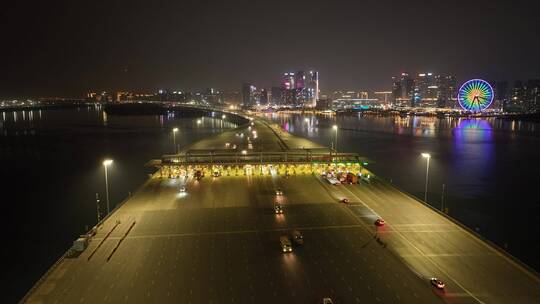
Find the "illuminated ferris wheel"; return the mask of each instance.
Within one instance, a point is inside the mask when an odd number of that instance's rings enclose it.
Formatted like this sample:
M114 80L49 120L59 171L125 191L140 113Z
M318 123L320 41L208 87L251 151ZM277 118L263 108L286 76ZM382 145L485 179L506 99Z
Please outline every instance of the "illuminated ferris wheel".
M494 94L493 88L491 86L488 82L480 79L473 79L464 83L459 90L458 95L458 101L461 107L465 110L473 112L480 112L488 108L491 104L493 102Z

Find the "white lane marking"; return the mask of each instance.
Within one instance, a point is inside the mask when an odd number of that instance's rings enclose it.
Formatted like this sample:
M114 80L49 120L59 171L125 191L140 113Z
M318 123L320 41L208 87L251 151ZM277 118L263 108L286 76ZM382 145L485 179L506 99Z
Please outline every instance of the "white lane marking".
M480 303L485 304L485 303L478 298L471 292L461 284L447 272L444 270L434 261L428 256L420 249L416 246L398 230L394 229L395 233L396 233L413 248L418 252L428 261L438 269L446 276L450 279L458 286L464 291L470 295L470 296ZM357 195L350 190L345 187L344 189L345 189L356 198L363 204L365 204Z

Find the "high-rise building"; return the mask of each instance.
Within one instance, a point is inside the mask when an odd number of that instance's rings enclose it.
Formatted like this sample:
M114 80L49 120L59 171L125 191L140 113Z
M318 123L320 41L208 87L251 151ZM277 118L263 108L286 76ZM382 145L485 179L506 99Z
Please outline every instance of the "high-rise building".
M531 79L526 82L520 81L515 82L510 94L511 95L506 105L505 110L511 112L525 112L529 113L538 112L540 109L540 80Z
M271 98L272 104L276 105L280 105L285 103L285 99L284 92L285 94L285 89L281 87L272 87L271 90Z
M203 97L201 97L203 101L213 105L221 104L223 101L223 97L220 91L217 90L213 88L208 88L204 90L204 92L200 95Z
M525 109L525 104L526 88L522 81L515 81L511 91L511 96L509 101L507 104L506 110L512 112L523 112Z
M262 105L267 105L269 103L270 99L270 92L266 89L262 88L260 92L259 104Z
M540 110L540 80L536 79L531 79L527 81L526 86L526 111L529 112L539 112Z
M242 100L243 106L248 107L252 107L256 105L257 104L256 95L256 87L251 84L247 83L244 83L242 87Z
M309 106L313 107L316 107L317 101L319 98L319 75L318 71L310 71L308 75L308 80L306 85L307 93L307 99L311 105Z
M432 73L419 73L415 78L411 77L408 73L404 72L399 77L392 77L392 94L391 99L394 106L403 107L401 106L424 107L454 107L457 101L456 95L457 93L457 84L455 76L445 75L435 75Z
M436 79L432 73L419 73L414 81L413 106L428 107L435 107L437 100L438 87L436 84Z
M508 82L506 81L491 81L490 84L491 84L494 91L494 99L492 108L501 109L506 110L506 109L508 105L509 94L508 89Z
M437 102L435 106L442 108L448 107L452 108L456 107L457 95L456 97L457 91L457 82L455 76L446 75L448 76L436 75L435 78L435 82L436 90L435 94Z
M224 102L230 104L239 104L241 101L241 94L237 91L228 91L230 92L225 92L222 94Z
M304 71L299 71L295 73L294 78L295 85L294 88L300 91L304 89L305 87L306 78L305 75Z
M272 88L273 102L278 103L278 95L280 100L279 103L294 106L303 106L314 107L319 97L320 90L319 87L319 73L316 71L311 71L307 74L303 71L295 72L285 72L281 81L281 86L282 92L277 92L277 89Z
M402 72L400 77L393 77L393 90L392 88L393 95L394 105L399 107L406 106L414 106L413 93L414 95L414 79L406 72Z
M294 72L285 72L282 79L282 87L286 90L294 89L295 87L295 77Z

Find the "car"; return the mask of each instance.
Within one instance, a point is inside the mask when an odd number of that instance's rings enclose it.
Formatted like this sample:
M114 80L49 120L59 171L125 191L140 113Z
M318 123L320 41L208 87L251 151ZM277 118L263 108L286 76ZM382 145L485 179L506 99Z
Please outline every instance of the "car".
M378 226L383 226L385 225L385 221L381 218L379 218L375 221L375 225Z
M280 240L281 249L283 253L287 253L292 252L292 245L288 237L286 236L282 236L281 235Z
M281 205L280 204L276 204L274 207L275 214L283 214L283 209Z
M181 193L185 193L186 192L186 188L183 186L181 187L180 188L179 192Z
M327 177L326 179L330 184L335 185L340 185L341 183L335 178L331 177Z
M333 304L333 302L331 298L323 298L323 304Z
M214 171L213 174L214 177L218 177L222 174L218 171Z
M283 195L283 194L282 190L278 188L276 191L276 195L279 196Z
M446 284L442 281L436 278L431 278L430 280L431 284L437 288L438 289L444 289L445 285Z
M303 236L300 231L296 230L295 230L291 232L291 238L293 242L297 245L303 245L304 239L303 241Z
M344 198L340 201L345 204L349 204L349 200L346 198Z

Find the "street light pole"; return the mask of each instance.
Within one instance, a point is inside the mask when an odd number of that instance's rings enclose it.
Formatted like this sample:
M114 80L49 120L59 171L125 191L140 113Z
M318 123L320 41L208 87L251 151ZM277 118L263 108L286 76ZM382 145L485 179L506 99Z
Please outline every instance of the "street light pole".
M337 125L333 125L333 129L335 130L335 147L334 147L337 152L338 140L338 127Z
M178 132L178 128L173 128L173 138L174 154L178 153L177 152L176 141L176 132Z
M441 201L441 212L444 212L444 200L445 188L445 184L442 184L442 188Z
M107 210L107 214L111 213L110 212L109 193L108 176L107 167L112 164L113 161L109 159L103 161L103 164L105 172L105 176L106 192Z
M428 153L421 153L422 157L427 158L426 174L425 183L425 191L424 202L427 203L427 194L428 186L429 170L429 166L431 155Z
M100 207L99 202L100 202L99 198L99 194L97 192L96 195L96 200L97 216L97 223L99 223L101 218L100 215Z

